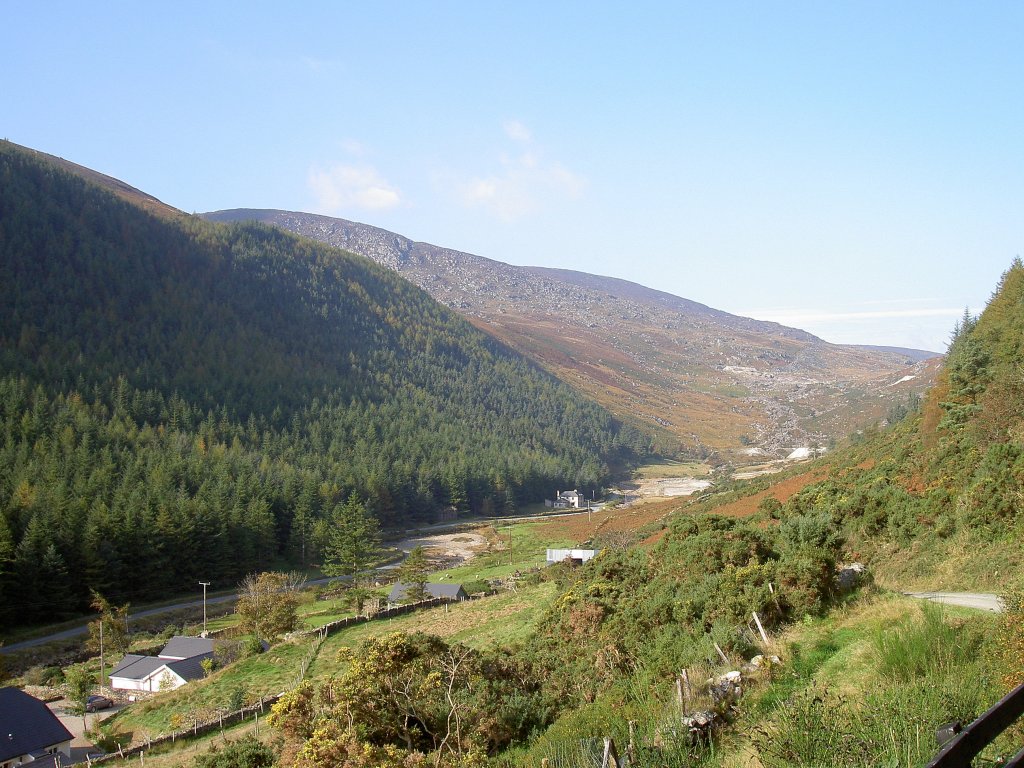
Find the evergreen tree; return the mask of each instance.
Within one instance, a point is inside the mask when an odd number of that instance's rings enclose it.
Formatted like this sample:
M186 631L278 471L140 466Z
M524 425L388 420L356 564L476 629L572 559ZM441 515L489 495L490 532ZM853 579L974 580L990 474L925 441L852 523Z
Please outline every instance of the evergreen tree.
M380 552L380 533L377 521L354 491L345 502L335 508L325 547L323 570L326 575L356 577L376 560Z
M400 583L405 586L405 602L418 602L424 600L429 596L426 587L432 568L431 564L422 546L416 546L396 570Z

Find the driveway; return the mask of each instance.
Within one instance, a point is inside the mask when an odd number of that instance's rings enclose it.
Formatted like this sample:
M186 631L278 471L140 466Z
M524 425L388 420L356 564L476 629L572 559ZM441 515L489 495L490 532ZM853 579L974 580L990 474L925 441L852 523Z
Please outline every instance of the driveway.
M88 753L94 755L101 752L84 735L82 715L70 714L71 703L64 698L47 704L48 708L53 712L74 737L71 744L72 750L71 758L75 762L84 762ZM93 713L87 713L86 717L89 730L99 723L119 711L124 706L116 703L112 708Z
M1002 600L998 595L990 593L942 592L904 592L903 594L910 597L946 604L972 608L993 612L1002 612L1004 608Z

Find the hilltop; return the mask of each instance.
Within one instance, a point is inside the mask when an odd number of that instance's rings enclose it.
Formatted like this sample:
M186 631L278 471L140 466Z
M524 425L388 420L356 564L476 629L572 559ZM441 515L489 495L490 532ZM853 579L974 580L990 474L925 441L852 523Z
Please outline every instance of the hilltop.
M4 142L0 147L0 522L0 611L5 621L51 619L82 609L93 587L112 599L154 597L198 579L227 580L274 562L313 565L330 524L351 494L364 501L385 526L430 519L444 507L489 514L541 500L558 487L594 488L618 465L649 449L649 440L397 275L370 260L259 224L219 225L179 213L142 193L49 157Z
M239 209L202 214L213 221L256 220L362 254L402 274L483 329L532 358L624 420L657 430L695 457L719 450L739 460L750 452L783 458L796 449L841 441L860 428L884 419L891 408L924 391L933 379L939 360L927 352L836 346L800 330L738 316L627 281L565 270L515 266L459 251L418 242L378 228L341 219L287 211Z

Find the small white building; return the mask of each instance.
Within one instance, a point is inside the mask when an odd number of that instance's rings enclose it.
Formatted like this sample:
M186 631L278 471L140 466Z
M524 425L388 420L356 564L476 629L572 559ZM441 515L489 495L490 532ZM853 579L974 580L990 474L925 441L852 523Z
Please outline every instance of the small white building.
M578 565L586 562L596 556L598 550L588 549L546 549L546 560L549 565L556 563L565 561L567 559Z
M174 636L157 657L127 654L109 674L110 687L119 690L154 692L175 689L192 680L199 679L206 675L201 662L213 656L213 641L207 638Z
M577 509L581 508L585 500L584 496L575 489L571 491L557 491L555 499L550 503L545 502L547 506L551 506L555 508L570 508Z

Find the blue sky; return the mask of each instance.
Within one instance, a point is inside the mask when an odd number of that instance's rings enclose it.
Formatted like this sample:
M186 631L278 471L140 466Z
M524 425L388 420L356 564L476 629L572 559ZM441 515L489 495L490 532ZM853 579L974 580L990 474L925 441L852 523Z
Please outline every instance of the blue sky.
M309 2L292 9L280 3L5 3L0 35L0 134L115 176L187 211L263 207L313 211L370 223L411 237L509 262L568 268L628 279L736 313L796 325L835 342L903 345L941 351L964 306L979 311L1024 243L1024 2L932 2L645 3Z

